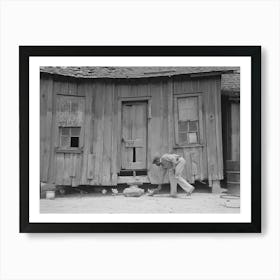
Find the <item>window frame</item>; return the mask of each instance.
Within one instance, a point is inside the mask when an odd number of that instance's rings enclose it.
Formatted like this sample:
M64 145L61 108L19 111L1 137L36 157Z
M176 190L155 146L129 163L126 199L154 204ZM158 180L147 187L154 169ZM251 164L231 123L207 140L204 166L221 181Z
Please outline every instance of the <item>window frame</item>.
M61 150L80 150L82 147L82 128L81 126L59 126L58 129L59 142L58 149ZM69 147L66 147L62 146L61 136L62 138L63 134L62 136L62 130L68 128L69 130ZM71 137L79 137L79 146L77 147L71 147ZM78 128L80 129L79 134L79 136L75 135L72 135L72 128ZM65 135L63 136L68 136L66 135Z
M197 93L186 93L174 94L174 99L173 97L174 103L174 122L175 142L175 146L178 147L200 147L204 145L204 133L203 126L204 128L203 117L203 102L202 97L203 99L203 95L202 91ZM198 143L189 144L189 143L180 144L179 141L179 130L178 126L179 114L178 103L178 99L183 98L187 98L190 97L197 97L198 99Z

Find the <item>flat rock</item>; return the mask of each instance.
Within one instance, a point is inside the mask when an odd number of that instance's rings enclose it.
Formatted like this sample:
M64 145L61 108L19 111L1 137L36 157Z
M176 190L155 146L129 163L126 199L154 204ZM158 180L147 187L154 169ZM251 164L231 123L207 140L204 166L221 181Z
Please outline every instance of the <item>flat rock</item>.
M143 195L145 191L143 190L145 189L140 188L136 185L133 185L129 187L124 189L123 192L124 196L129 197L139 197Z

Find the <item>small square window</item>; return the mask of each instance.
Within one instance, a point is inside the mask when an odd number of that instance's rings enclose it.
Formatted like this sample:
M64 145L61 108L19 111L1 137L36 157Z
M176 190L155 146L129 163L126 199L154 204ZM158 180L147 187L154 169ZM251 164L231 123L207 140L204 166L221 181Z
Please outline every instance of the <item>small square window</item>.
M80 142L80 136L81 128L79 127L61 127L59 128L60 134L60 147L64 149L75 148L79 148Z

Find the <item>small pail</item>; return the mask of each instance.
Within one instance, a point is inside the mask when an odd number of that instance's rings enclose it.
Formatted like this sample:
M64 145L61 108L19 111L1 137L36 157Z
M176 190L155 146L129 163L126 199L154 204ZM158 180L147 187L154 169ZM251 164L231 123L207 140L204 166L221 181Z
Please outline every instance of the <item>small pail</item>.
M55 191L46 191L46 199L55 199Z

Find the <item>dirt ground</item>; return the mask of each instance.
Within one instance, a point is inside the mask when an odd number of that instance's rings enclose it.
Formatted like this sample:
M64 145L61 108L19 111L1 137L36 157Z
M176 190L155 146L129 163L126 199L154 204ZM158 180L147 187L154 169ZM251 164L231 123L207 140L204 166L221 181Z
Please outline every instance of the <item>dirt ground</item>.
M63 197L57 197L53 200L45 199L40 199L40 209L41 213L240 213L239 203L239 199L233 198L220 198L221 194L205 193L193 193L191 197L187 197L184 193L179 193L177 198L170 197L168 193L159 194L152 197L145 195L137 198L133 197L113 196L110 194L104 195L94 193L96 194L83 194L85 195L75 194L67 195Z

